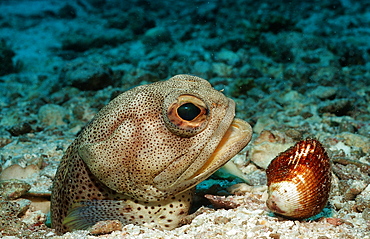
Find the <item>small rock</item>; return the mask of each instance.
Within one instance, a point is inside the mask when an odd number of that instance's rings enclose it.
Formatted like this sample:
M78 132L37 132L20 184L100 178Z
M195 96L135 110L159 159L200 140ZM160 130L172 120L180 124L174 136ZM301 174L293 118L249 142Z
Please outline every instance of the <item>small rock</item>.
M245 183L238 183L240 184L235 184L229 187L227 190L229 193L237 195L243 195L247 192L252 193L264 192L267 191L267 185L253 186L251 186Z
M214 221L215 224L225 224L231 221L231 219L223 216L219 216L215 218Z
M304 97L303 95L298 92L294 90L290 90L290 91L282 95L283 96L278 99L279 104L280 103L286 105L290 105L294 103L295 103L294 105L298 106L297 108L301 105L296 105L298 104L294 102L302 102L302 100Z
M363 220L364 219L370 221L370 207L367 208L366 207L362 213Z
M2 148L13 141L13 140L7 137L0 137L0 148ZM1 165L0 167L0 174L1 172Z
M228 209L232 209L238 207L240 204L235 201L233 197L227 197L223 196L211 195L208 194L204 196L206 198L211 202L214 207L218 209L221 208Z
M311 117L314 116L311 112L306 111L302 111L300 115L302 116L302 118L306 119Z
M269 236L270 238L275 239L280 239L281 238L281 234L279 233L270 233Z
M51 95L49 101L55 104L62 105L60 104L64 103L72 98L74 97L72 96L78 95L80 91L77 88L73 87L63 87L63 88L52 94Z
M29 209L31 205L31 201L27 199L18 199L13 202L15 202L19 205L19 209L17 217L18 216L25 214L28 209Z
M262 77L264 75L261 72L261 71L254 67L252 67L249 65L245 65L238 69L238 72L240 77L249 79L250 78L254 79Z
M72 110L74 117L80 120L84 120L88 110L88 106L85 104L77 104L75 105L74 105Z
M37 227L37 225L41 225L45 223L46 221L46 215L40 211L35 211L37 212L27 213L22 217L22 222L24 222L30 228Z
M351 122L347 121L343 121L341 122L340 122L339 126L339 130L340 132L344 132L355 133L356 131L356 127Z
M342 224L346 222L342 219L340 218L326 218L326 220L328 223L333 225L336 226L342 225Z
M349 179L347 183L349 186L345 193L344 194L344 198L348 200L353 200L356 196L362 192L367 185L362 181L350 180Z
M217 63L217 62L212 64L213 71L217 76L222 77L232 77L233 75L233 67L224 63Z
M11 128L7 130L12 136L17 136L29 133L32 131L32 128L29 123L25 122L17 125L12 126Z
M331 146L330 149L333 152L335 152L349 156L350 154L351 156L351 147L350 147L342 142L337 142L336 144Z
M345 165L335 164L332 167L333 172L336 174L339 179L344 180L352 179L357 180L362 180L364 176L363 175L360 171L359 173L358 167L352 164Z
M366 209L370 209L370 183L366 188L362 190L362 192L357 195L355 199L356 203L356 209L361 212L365 211ZM370 213L369 211L368 211L364 213Z
M160 43L173 41L170 33L166 28L162 27L155 27L146 31L143 37L142 42L145 44L152 45L156 45Z
M298 65L294 64L289 64L291 65L287 65L284 71L284 79L292 81L293 85L293 86L297 87L302 88L302 92L305 92L307 87L306 86L307 82L311 81L310 80L310 76L312 73L312 68L305 64Z
M332 97L335 96L336 93L338 89L336 87L322 86L321 85L319 86L307 94L310 96L313 96L318 98L321 99L327 99Z
M335 99L337 100L327 101L323 102L318 108L318 112L321 113L330 113L339 116L349 115L350 112L353 108L352 102L348 99Z
M64 66L59 77L60 81L61 81L63 86L72 86L77 88L83 91L90 90L97 90L102 89L112 84L113 84L113 76L112 71L110 68L100 65L92 63L84 62L74 62L68 64Z
M331 86L335 85L336 82L340 82L341 81L343 77L341 72L338 68L330 66L328 67L322 67L317 69L310 77L311 80L315 82L317 82L321 85L327 86Z
M283 152L293 145L294 144L280 144L265 142L258 145L255 145L252 149L250 153L251 155L251 161L260 167L266 169L272 160L281 152Z
M217 53L215 57L216 59L217 60L233 66L237 64L240 60L239 56L235 53L233 51L227 50L223 50L218 53Z
M47 126L57 126L67 124L62 120L65 118L66 114L66 110L61 106L53 104L47 104L45 105L44 105L40 108L38 113L38 117L41 123Z
M0 181L0 193L1 197L11 200L18 198L25 194L25 193L31 189L31 185L23 181L15 179L10 179L12 180L4 180Z
M336 44L334 44L332 49L335 54L339 56L339 64L343 67L358 65L364 65L368 62L367 61L364 57L364 51L359 47L353 44L349 44L346 42L340 42Z
M294 55L291 47L287 42L285 38L288 37L283 34L282 34L277 37L270 36L264 36L259 39L259 48L262 53L269 57L273 60L278 63L286 63L293 62L294 60Z
M286 135L294 140L298 141L303 139L302 132L299 131L294 129L287 129L285 132Z
M40 211L45 214L47 214L49 213L51 204L50 199L46 198L51 196L49 195L48 195L44 197L44 195L42 196L38 196L30 197L28 194L27 196L29 197L26 197L30 200L32 209L34 211Z
M121 230L123 225L122 224L119 220L105 220L107 221L102 221L98 222L89 230L91 234L98 235L106 234L110 233L114 231Z
M194 65L193 70L193 74L202 78L207 79L211 78L213 73L212 69L212 65L210 63L202 61L197 61Z
M344 138L346 146L347 145L361 148L364 153L370 153L370 139L366 137L361 135L355 134L348 132L342 132L342 133L336 136L336 137L340 138Z
M264 130L272 126L276 126L277 124L277 122L270 118L266 117L259 117L257 121L253 128L253 131L258 134L260 134Z
M17 164L14 164L4 169L2 173L0 175L0 180L5 180L18 179L18 180L34 178L35 176L36 173L37 175L40 171L40 168L36 165L35 164L31 164L24 168Z
M266 130L261 132L257 139L253 142L253 146L250 152L251 161L260 167L266 169L272 160L281 152L283 152L290 147L294 145L293 140L287 136L283 133L276 131L268 131Z
M231 95L234 97L238 97L241 95L248 95L248 92L255 87L256 87L255 80L252 78L239 78L234 80L233 91L232 89Z

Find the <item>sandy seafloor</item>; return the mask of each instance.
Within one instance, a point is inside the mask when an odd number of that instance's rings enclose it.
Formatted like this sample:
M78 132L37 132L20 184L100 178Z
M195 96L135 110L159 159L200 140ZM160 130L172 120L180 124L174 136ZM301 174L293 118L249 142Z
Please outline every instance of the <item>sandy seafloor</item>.
M370 238L370 63L370 2L345 0L284 1L280 0L261 1L243 0L202 1L88 0L64 1L54 0L46 1L0 0L0 152L1 180L17 179L22 181L0 181L0 235L6 238L95 238L85 230L58 236L45 223L50 197L50 187L59 162L64 152L82 128L100 109L121 92L138 85L166 79L177 74L193 74L209 80L213 86L237 102L236 116L247 121L253 126L254 134L252 141L233 161L242 171L247 182L252 186L229 195L227 199L241 205L232 209L210 209L196 217L191 223L170 231L164 231L126 224L122 230L98 238L358 238ZM270 213L265 205L266 187L265 167L274 156L297 141L309 137L321 140L332 160L333 185L329 202L324 214L307 221L295 221L279 218ZM198 188L200 195L205 193L224 195L237 180L215 178ZM213 182L216 186L209 189L208 185Z

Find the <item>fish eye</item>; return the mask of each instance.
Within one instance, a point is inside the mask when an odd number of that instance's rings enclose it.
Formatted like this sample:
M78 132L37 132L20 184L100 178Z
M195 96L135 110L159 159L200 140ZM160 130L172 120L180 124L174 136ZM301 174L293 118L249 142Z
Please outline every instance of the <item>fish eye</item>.
M179 116L180 117L184 120L189 121L191 121L195 119L201 112L201 110L197 106L192 103L186 103L177 108L177 112Z
M195 135L203 131L206 127L208 123L209 115L209 110L204 100L196 96L188 94L183 94L173 98L169 98L168 104L167 101L164 108L167 110L163 112L164 120L169 123L165 124L169 130L173 133L180 136L185 137L190 137Z

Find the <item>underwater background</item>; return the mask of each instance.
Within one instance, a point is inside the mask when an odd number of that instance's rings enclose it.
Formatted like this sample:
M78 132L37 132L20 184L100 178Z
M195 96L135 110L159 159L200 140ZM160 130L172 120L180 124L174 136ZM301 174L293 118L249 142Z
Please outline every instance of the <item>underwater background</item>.
M9 238L93 238L86 230L58 236L45 225L50 205L50 189L56 170L65 151L81 130L104 105L121 93L136 86L167 79L177 74L192 74L203 78L236 102L236 116L251 124L254 132L252 142L231 161L243 172L242 179L234 179L232 171L223 171L198 186L198 194L229 195L228 200L242 205L231 209L210 210L198 216L189 224L171 231L162 231L127 224L123 229L101 237L106 238L327 238L370 238L370 1L341 0L285 1L281 0L159 1L132 0L128 1L110 0L0 0L0 231L0 235ZM327 150L332 162L333 184L331 195L323 217L305 221L281 220L270 213L263 199L266 188L266 167L276 155L305 138L317 138ZM229 186L241 182L248 183L244 190ZM203 199L203 206L211 203Z

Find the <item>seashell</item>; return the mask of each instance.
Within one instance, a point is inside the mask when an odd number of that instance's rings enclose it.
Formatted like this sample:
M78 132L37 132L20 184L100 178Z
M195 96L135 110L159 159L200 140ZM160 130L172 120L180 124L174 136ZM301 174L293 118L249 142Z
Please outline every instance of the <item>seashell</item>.
M297 143L292 147L277 156L269 165L266 171L267 175L267 183L269 196L266 204L270 210L277 214L290 219L305 219L313 216L317 214L324 208L328 201L331 185L331 171L330 160L328 156L320 142L314 139L307 139Z

